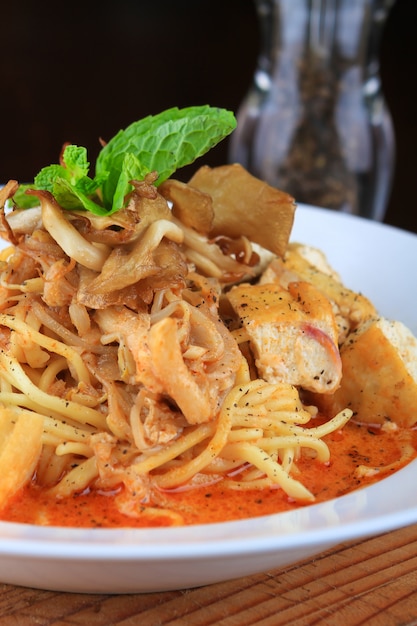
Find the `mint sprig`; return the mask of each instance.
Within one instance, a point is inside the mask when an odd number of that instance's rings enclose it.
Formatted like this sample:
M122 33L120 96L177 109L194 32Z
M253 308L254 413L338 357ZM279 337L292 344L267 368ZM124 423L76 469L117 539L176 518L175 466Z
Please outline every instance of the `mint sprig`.
M118 186L120 194L120 177L125 177L124 172L125 157L127 153L134 155L145 173L156 170L158 174L157 184L161 184L177 170L193 162L208 151L234 130L236 123L234 115L227 110L206 106L182 108L171 108L155 116L149 116L132 124L125 130L120 131L99 153L96 165L96 173L100 175L107 171L109 174L103 186L103 201L108 206L115 196L115 191ZM125 185L124 193L129 192L129 185ZM112 205L112 211L117 208Z
M143 180L148 173L156 170L159 176L155 184L159 185L177 170L192 163L207 152L233 131L236 126L236 119L232 112L219 108L203 105L179 109L175 107L153 116L148 116L119 131L101 150L96 161L94 178L89 177L89 165L86 148L70 144L65 147L62 157L63 165L51 165L42 169L35 178L33 185L21 186L14 198L15 204L21 208L33 205L34 198L23 194L27 187L50 191L62 207L68 209L84 209L99 215L108 215L124 207L128 193L133 189L130 180Z

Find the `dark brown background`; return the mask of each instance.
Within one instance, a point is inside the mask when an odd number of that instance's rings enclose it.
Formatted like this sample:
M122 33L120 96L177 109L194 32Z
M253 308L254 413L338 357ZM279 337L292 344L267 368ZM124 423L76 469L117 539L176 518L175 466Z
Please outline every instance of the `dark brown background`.
M40 168L57 160L62 143L68 141L86 146L92 162L100 148L98 138L108 139L121 128L146 115L173 106L188 106L194 104L212 104L236 111L251 81L258 50L258 30L253 0L84 0L58 5L50 0L4 2L1 10L0 95L0 182L16 177L20 181L31 180ZM393 117L397 146L396 170L386 219L388 223L417 232L417 144L415 95L417 44L417 2L413 0L396 0L387 21L381 47L381 73L385 95ZM227 144L226 140L204 159L213 166L227 161Z

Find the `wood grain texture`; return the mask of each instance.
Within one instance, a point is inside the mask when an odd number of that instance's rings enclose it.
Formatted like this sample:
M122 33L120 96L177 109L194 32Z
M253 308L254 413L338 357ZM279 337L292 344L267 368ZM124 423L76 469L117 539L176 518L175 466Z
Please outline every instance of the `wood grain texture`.
M364 541L340 545L325 553L287 568L191 590L131 595L89 595L60 593L0 585L0 626L65 626L87 624L91 626L157 626L161 625L180 626L186 625L199 626L289 626L408 626L417 625L417 524L409 527Z

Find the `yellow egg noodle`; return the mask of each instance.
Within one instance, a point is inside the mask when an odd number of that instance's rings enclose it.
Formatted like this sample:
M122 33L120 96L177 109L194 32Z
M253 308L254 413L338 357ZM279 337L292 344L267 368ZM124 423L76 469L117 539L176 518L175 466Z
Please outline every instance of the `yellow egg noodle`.
M228 297L235 285L260 283L281 256L255 245L247 236L203 232L181 220L169 195L149 181L136 185L126 209L106 217L62 209L49 192L36 192L40 205L32 209L3 211L1 234L11 245L0 254L0 475L10 461L12 450L22 461L0 488L0 507L23 485L32 481L60 499L89 489L114 492L116 505L129 516L169 516L173 524L181 523L181 513L167 510L164 493L222 482L225 490L281 488L292 499L312 503L315 497L305 486L297 462L303 454L325 464L331 456L323 437L342 428L353 414L345 408L323 424L314 426L317 407L304 401L298 382L281 379L272 357L261 372L241 316L237 306ZM294 306L299 334L322 350L327 363L335 360L324 321L311 330L308 319Z

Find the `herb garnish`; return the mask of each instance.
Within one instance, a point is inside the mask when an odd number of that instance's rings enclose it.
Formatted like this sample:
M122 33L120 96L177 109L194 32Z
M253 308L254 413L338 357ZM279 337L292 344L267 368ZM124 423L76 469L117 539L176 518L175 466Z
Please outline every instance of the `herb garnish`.
M44 168L37 174L32 185L21 185L13 200L18 208L26 208L33 205L35 200L24 193L27 188L50 191L64 209L84 209L98 215L108 215L123 208L126 197L133 188L130 180L143 180L151 171L157 171L158 178L155 184L159 185L177 170L193 162L202 156L233 131L236 126L236 120L233 113L224 109L203 105L179 109L175 107L153 116L148 116L119 131L101 150L96 161L94 179L89 176L90 165L88 161L86 148L71 144L66 146L62 155L62 164L55 164Z

